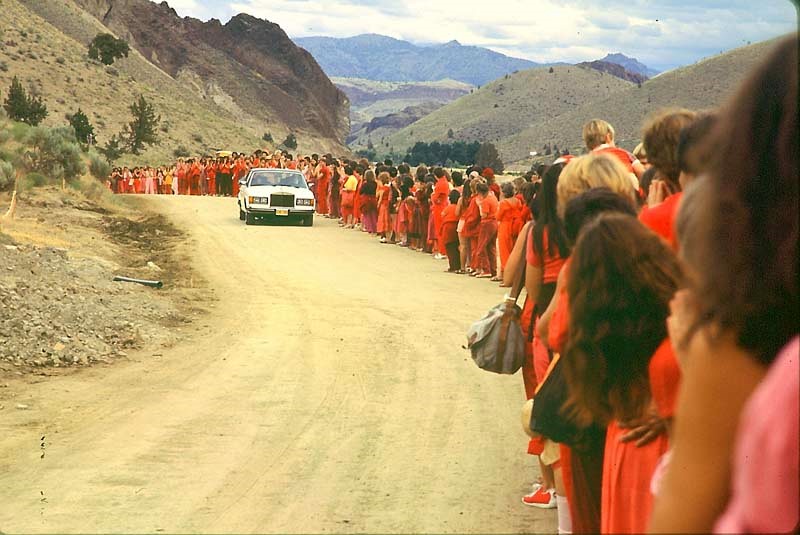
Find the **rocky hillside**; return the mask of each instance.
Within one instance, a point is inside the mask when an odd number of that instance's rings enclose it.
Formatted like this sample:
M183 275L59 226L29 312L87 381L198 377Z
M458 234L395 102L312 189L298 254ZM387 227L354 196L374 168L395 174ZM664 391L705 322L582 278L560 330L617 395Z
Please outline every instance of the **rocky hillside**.
M384 125L397 124L398 116L418 120L428 113L468 93L474 88L470 85L452 80L445 80L433 82L386 82L349 78L332 78L333 82L347 95L351 104L351 135L348 139L348 143L359 137L358 132L362 132L367 124L376 119L385 118ZM382 132L384 136L394 132ZM406 122L403 126L411 123ZM374 130L375 126L370 127Z
M589 62L583 62L576 65L582 67L591 68L611 75L633 83L640 84L648 79L648 77L644 75L629 71L622 66L618 64L605 61L596 60Z
M574 153L582 151L581 131L583 123L597 116L608 121L616 128L618 144L630 150L639 142L642 123L648 114L663 107L679 106L694 109L708 109L718 106L738 85L746 74L767 55L774 45L774 41L767 41L744 47L704 60L692 65L669 71L643 83L640 88L634 85L604 97L586 100L560 113L543 116L514 135L502 139L497 145L505 162L513 162L526 158L531 150L537 150L547 143L556 144L560 148L568 148Z
M593 69L571 66L558 66L550 68L537 68L505 76L443 107L386 139L379 150L387 150L390 146L400 153L418 141L500 141L539 121L558 115L592 100L605 97L630 87L636 87L629 82Z
M386 139L396 132L428 115L440 108L443 104L432 102L426 102L419 105L408 107L400 111L383 116L374 118L354 129L348 140L348 144L353 150L368 149L372 146L386 143Z
M540 65L531 61L507 56L485 48L461 45L457 40L442 45L422 46L380 35L365 34L347 38L311 37L294 39L296 43L311 52L329 76L400 82L419 81L434 81L450 79L473 85L481 85L518 70L529 69Z
M599 61L617 64L626 69L627 71L639 74L649 78L653 77L659 74L659 71L651 68L638 61L637 59L629 57L621 53L609 53Z
M164 101L158 108L166 122L174 122L170 108L178 107L177 101L190 110L194 108L197 119L210 121L216 128L195 127L194 137L202 137L207 145L220 145L244 138L252 140L240 148L254 148L262 144L261 135L269 131L278 143L290 132L295 132L302 150L343 150L345 137L349 131L349 105L346 96L334 86L309 54L296 46L277 25L246 15L238 15L224 25L214 19L206 23L190 18L181 18L164 2L158 4L144 0L23 0L24 9L61 35L54 36L70 50L70 61L62 63L67 77L72 69L82 78L86 45L98 32L109 31L129 41L135 53L114 67L121 79L111 81L120 86L133 85L133 92L152 92ZM127 101L104 102L115 97L102 93L92 99L99 105L127 107ZM192 148L205 144L186 138L182 143ZM122 115L110 113L108 119L115 120ZM17 0L4 0L3 4L17 4Z

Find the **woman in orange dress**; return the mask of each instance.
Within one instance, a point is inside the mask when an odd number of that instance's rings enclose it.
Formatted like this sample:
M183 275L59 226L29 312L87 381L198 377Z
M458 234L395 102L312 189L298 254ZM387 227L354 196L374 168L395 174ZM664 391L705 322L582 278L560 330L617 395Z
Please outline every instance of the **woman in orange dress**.
M670 302L682 277L680 264L669 246L630 215L605 214L584 226L571 258L567 288L569 303L569 337L563 356L564 372L570 394L567 404L578 423L590 425L596 422L607 423L602 483L601 512L601 533L641 533L646 531L653 504L651 481L659 461L668 448L667 422L658 416L657 402L671 396L658 395L654 403L654 393L676 392L679 375L666 330ZM651 421L660 422L662 426L655 439L645 445L623 441L631 427ZM672 411L667 407L660 407L665 415Z
M377 195L378 210L377 231L381 239L384 244L386 240L386 234L391 230L391 222L389 213L390 193L390 187L388 183L390 179L390 175L384 171L379 174L377 179L379 185Z
M521 201L515 197L513 184L507 182L502 185L501 190L501 199L499 205L497 214L498 228L498 245L500 261L500 268L498 276L493 279L496 281L502 281L504 270L521 225L519 224L522 205Z

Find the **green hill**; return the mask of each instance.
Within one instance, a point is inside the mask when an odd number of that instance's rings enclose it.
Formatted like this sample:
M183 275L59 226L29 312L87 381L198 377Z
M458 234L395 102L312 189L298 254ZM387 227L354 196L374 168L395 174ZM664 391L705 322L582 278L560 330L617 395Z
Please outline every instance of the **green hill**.
M557 66L550 68L538 68L507 75L445 106L387 138L378 151L391 147L400 153L418 141L489 141L498 142L545 118L559 115L585 102L604 97L634 86L629 82L591 69L574 66Z

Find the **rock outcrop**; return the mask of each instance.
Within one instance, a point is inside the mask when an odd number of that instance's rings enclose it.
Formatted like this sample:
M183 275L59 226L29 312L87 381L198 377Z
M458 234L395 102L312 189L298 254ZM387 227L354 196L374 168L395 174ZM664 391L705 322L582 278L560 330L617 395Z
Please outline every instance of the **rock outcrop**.
M189 17L182 18L165 2L158 4L145 0L73 0L80 6L129 43L146 58L174 78L198 77L206 85L202 89L187 85L187 90L199 90L217 94L224 93L237 108L266 121L283 123L288 130L297 132L301 142L303 132L342 144L349 131L349 102L345 94L335 87L309 53L295 45L278 25L249 15L237 15L224 25L215 19L205 22Z

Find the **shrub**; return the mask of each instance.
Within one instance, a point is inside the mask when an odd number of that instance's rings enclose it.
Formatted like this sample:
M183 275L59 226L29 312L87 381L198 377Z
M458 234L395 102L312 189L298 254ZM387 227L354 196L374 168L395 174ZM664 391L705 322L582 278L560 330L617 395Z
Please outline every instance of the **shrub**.
M123 57L128 57L130 48L127 42L121 39L118 39L109 33L99 34L90 42L88 52L89 58L100 61L106 65L112 65L116 59Z
M0 161L0 191L7 191L13 188L14 183L15 179L15 171L13 165L9 162L4 161Z
M17 123L12 125L11 132L13 137L15 141L20 142L24 142L28 135L31 129L29 125L22 123Z
M64 65L66 62L65 58L59 56L59 57L56 58L56 63L61 64L59 65Z
M176 158L186 158L190 156L190 152L189 151L185 146L181 145L180 146L176 148L173 152L173 156Z
M104 180L110 176L111 172L111 165L99 155L92 153L89 158L89 171L96 179Z
M11 131L10 131L6 129L2 129L1 131L0 129L0 145L4 144L11 139L12 135Z
M31 147L29 154L32 170L43 173L53 178L63 178L70 182L85 172L85 166L81 157L81 151L76 141L72 127L51 128L35 127L28 137L28 143Z
M272 134L269 132L263 133L262 140L269 143L273 143L274 141Z
M46 185L48 181L46 177L39 173L33 172L28 174L26 178L31 185L35 187L40 187Z
M203 143L203 138L200 134L194 133L196 134L192 134L191 138L194 142L199 143Z
M296 137L294 133L290 133L283 142L282 145L289 149L293 149L292 150L296 149L298 145Z

